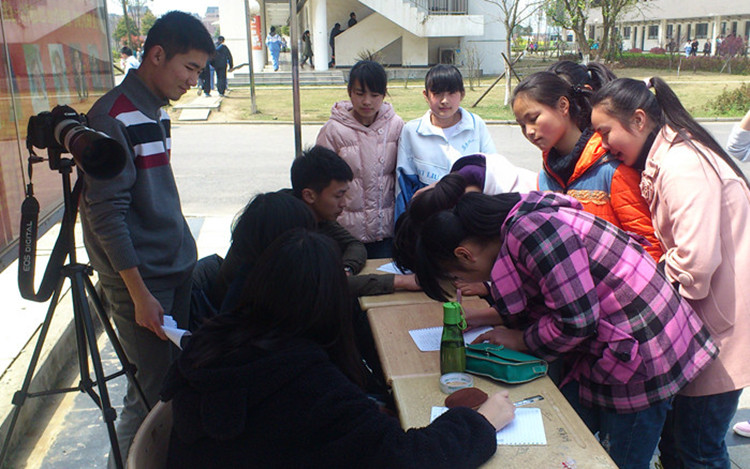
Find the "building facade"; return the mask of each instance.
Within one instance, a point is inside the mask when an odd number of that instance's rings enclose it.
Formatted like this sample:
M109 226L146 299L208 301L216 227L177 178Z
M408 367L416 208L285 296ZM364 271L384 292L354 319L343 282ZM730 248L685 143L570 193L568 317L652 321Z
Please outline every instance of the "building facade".
M710 2L695 0L651 0L639 2L634 8L623 14L617 24L618 32L622 39L622 50L638 49L648 51L655 47L681 51L688 40L698 40L701 53L706 42L711 43L711 55L717 54L716 44L730 35L739 36L747 40L750 33L750 3L746 0L723 0L719 2ZM602 37L602 18L600 9L593 9L589 18L589 37L595 40Z
M331 61L330 32L337 22L343 32L334 38L336 66L351 66L364 55L377 54L382 62L390 65L408 67L425 67L439 63L465 63L467 54L472 54L484 72L492 74L501 73L504 69L500 53L505 50L505 34L496 6L484 0L307 0L296 17L300 33L308 29L311 33L315 70L327 70ZM247 61L247 30L253 35L253 60L255 71L261 71L268 61L264 42L271 25L278 27L288 25L290 6L288 1L259 0L257 16L246 18L244 2L233 0L218 0L220 12L220 28L238 64ZM356 15L357 23L349 28L348 21L352 12Z

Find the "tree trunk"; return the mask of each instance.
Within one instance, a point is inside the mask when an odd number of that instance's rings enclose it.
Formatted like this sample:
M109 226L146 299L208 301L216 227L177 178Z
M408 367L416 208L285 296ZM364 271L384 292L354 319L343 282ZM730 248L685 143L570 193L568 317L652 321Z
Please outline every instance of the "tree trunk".
M510 98L512 90L511 87L511 81L512 73L509 64L505 63L506 70L505 77L505 91L504 106L508 106L510 102ZM512 37L512 28L506 23L506 57L511 61Z

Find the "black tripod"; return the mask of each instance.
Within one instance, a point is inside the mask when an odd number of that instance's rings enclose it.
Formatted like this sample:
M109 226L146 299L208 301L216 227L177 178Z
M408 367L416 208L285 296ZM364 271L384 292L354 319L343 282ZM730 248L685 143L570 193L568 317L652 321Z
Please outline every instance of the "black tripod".
M129 362L89 277L93 272L92 267L76 262L74 231L77 201L73 199L71 188L70 175L75 164L72 159L62 158L58 170L62 176L64 196L63 228L59 236L64 238L69 262L61 268L59 277L44 321L21 389L15 393L12 402L14 406L12 417L0 455L0 467L4 461L20 410L27 398L38 397L77 391L86 392L100 409L108 430L112 451L118 469L123 469L122 459L115 428L116 411L111 405L106 382L125 374L137 391L146 409L150 412L150 407L140 386L135 377L136 366ZM80 380L78 386L37 392L28 392L56 306L61 294L65 278L70 278L73 306ZM89 299L110 341L121 364L121 369L115 373L105 376L99 351L90 306ZM89 352L96 380L91 380L88 358Z

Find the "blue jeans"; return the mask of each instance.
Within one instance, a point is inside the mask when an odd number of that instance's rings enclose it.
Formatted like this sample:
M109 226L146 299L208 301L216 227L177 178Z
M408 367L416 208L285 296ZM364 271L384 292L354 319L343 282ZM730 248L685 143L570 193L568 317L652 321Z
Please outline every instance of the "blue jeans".
M393 238L387 238L382 240L368 243L365 243L365 247L367 251L367 258L370 259L392 258Z
M611 410L598 407L585 407L580 404L578 397L578 382L570 382L560 390L592 433L597 434L601 444L620 469L648 469L659 439L669 406L669 400L658 403L642 411L623 414L619 414Z
M698 397L680 396L675 397L666 421L659 446L661 454L660 459L665 469L720 468L730 468L731 465L725 440L726 435L737 408L742 389L719 394Z

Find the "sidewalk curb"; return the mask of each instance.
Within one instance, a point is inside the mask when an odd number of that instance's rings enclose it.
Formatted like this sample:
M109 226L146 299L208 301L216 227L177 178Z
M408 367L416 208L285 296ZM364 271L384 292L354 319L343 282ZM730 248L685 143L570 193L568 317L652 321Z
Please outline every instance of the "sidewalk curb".
M31 393L68 386L67 381L70 375L64 371L73 366L77 367L77 351L76 336L73 318L73 308L69 285L57 304L29 389ZM0 379L0 439L4 442L9 428L14 407L12 403L13 395L21 389L41 330L41 324ZM33 435L31 430L47 424L38 420L41 410L58 405L55 401L60 399L60 395L26 398L19 414L13 433L4 467L9 467L21 438L34 438L40 435ZM94 320L95 325L99 322Z

